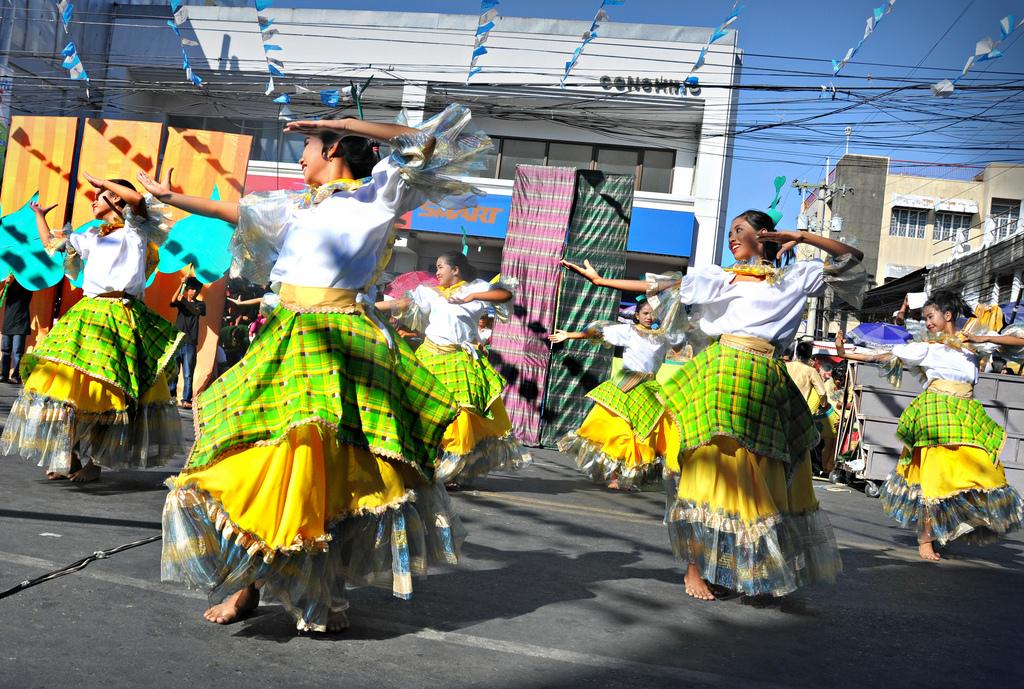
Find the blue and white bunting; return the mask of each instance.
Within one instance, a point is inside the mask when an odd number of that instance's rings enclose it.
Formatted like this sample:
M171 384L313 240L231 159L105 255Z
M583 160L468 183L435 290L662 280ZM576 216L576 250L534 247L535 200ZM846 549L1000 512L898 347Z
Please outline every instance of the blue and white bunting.
M69 0L57 0L56 5L58 18L61 22L65 32L68 36L68 42L61 52L63 58L61 66L68 71L71 80L86 81L86 97L89 93L88 89L89 77L82 63L73 39L70 35L70 25L73 16L74 6Z
M946 79L931 85L932 94L938 97L948 97L954 93L956 84L967 75L970 70L975 64L1000 58L1004 54L999 46L1020 27L1024 24L1024 20L1019 20L1013 15L1008 15L1000 20L1000 37L998 41L989 36L976 43L974 53L969 56L959 76L952 80Z
M596 13L591 25L590 29L583 33L581 45L574 50L570 58L565 64L565 70L560 82L562 88L565 88L565 83L570 73L577 63L585 47L590 43L599 37L598 30L602 23L609 21L610 18L605 8L612 6L623 6L626 0L602 0L601 4Z
M281 46L274 42L274 37L279 35L280 31L276 28L274 20L265 12L273 6L273 0L254 0L254 4L257 14L257 19L260 31L269 77L265 95L269 95L275 90L274 77L281 77L285 75L284 61L278 57L273 57L272 54L283 50Z
M66 34L69 32L69 25L71 22L74 9L74 4L68 0L59 0L57 3L57 8Z
M896 0L887 0L885 4L875 8L867 20L863 36L854 47L850 48L842 59L837 61L832 61L834 76L854 57L864 43L884 17L891 13L893 10Z
M733 6L732 10L722 23L713 31L706 44L702 47L694 64L689 73L692 74L704 64L706 56L712 44L716 42L727 35L729 27L737 21L744 7L735 2Z
M498 17L498 10L499 0L481 0L481 12L475 34L474 44L466 80L467 85L471 78L483 69L477 65L477 60L488 52L485 45L490 32L495 26L495 21Z
M182 67L188 80L196 87L201 87L204 82L202 78L192 69L186 47L191 46L197 46L198 42L185 38L181 33L180 28L189 18L187 9L183 4L182 0L168 0L172 18L166 22L178 38L182 55Z

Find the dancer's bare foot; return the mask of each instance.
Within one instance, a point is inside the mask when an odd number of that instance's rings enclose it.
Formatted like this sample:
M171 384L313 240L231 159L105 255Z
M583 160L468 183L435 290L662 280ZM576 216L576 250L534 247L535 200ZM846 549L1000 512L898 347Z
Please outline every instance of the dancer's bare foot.
M710 601L716 600L707 583L701 576L700 570L692 564L688 566L686 574L684 577L685 590L688 595L699 600Z
M249 586L226 598L224 602L210 607L203 613L204 619L217 624L226 625L244 619L256 609L260 601L259 591L253 586Z
M46 478L51 481L68 479L72 475L81 470L82 466L77 455L73 453L69 469L67 473L63 473L52 471L46 472Z
M941 557L935 550L931 541L919 544L919 554L921 558L927 561L940 561Z
M350 625L349 620L345 611L340 611L329 614L327 628L328 633L337 633L348 629Z
M101 471L100 466L95 464L90 461L89 463L69 475L70 481L83 483L95 481L99 478Z

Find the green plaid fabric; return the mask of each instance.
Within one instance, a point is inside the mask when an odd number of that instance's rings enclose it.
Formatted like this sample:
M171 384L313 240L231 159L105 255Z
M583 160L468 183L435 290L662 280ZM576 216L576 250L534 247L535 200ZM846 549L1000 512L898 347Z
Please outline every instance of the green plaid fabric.
M297 426L315 422L333 430L338 443L369 449L379 455L415 463L429 476L446 427L454 420L459 410L449 392L419 363L411 349L392 331L395 349L390 350L382 333L364 314L320 313L297 313L282 307L276 308L243 359L196 399L196 440L185 471L201 469L231 450L259 443L273 444Z
M925 391L914 400L901 415L897 427L897 436L908 448L967 445L982 448L991 454L993 461L997 460L1005 441L1005 431L986 412L981 403L974 399L965 399L946 394Z
M169 322L136 299L85 298L81 300L61 318L32 351L23 357L20 370L25 381L42 359L71 366L93 377L117 386L131 399L136 400L151 387L174 353L183 335Z
M666 410L661 386L654 380L648 380L637 385L628 392L624 392L617 384L619 378L624 374L620 372L617 378L603 383L588 393L588 397L614 414L628 421L636 437L642 439L649 437Z
M468 408L480 415L491 419L489 408L492 402L501 395L505 385L504 379L493 367L482 352L480 357L475 359L465 350L461 348L452 352L440 352L432 350L426 345L417 349L416 356L426 369L436 377L460 405Z
M580 170L577 174L575 198L563 258L581 265L586 258L607 278L622 278L625 272L625 251L631 216L635 179L633 175L606 174L600 171ZM553 447L561 437L579 427L591 406L578 391L595 387L610 374L613 350L587 341L571 340L554 349L549 364L543 423L542 444ZM563 274L558 294L555 327L570 331L581 331L591 322L614 320L618 307L616 293L594 285L575 273L565 270Z
M730 436L753 453L792 464L802 459L805 453L817 443L819 435L806 403L788 374L783 361L739 351L714 342L693 359L679 367L679 371L663 385L666 400L680 425L681 447L684 451L708 444L714 436Z

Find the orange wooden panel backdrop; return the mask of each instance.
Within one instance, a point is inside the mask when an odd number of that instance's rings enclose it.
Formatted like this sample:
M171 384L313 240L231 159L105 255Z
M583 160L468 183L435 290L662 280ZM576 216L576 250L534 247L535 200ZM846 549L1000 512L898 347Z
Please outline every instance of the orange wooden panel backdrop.
M97 190L85 181L82 172L87 172L96 177L125 179L140 187L135 178L137 172L142 171L152 175L156 169L162 133L162 123L90 118L85 120L80 148L78 169L79 173L73 205L71 220L72 226L76 228L94 219L91 203L95 200ZM62 296L61 313L67 312L82 296L82 291L64 280Z
M172 179L174 191L205 197L211 196L215 187L219 190L220 198L226 201L237 201L241 196L245 181L252 140L250 136L187 129L169 128L161 166L161 179L165 178L168 170L175 170ZM202 294L207 306L207 317L202 320L194 383L196 393L206 387L213 378L220 327L224 311L226 279L222 279L204 287ZM167 305L180 283L181 277L159 274L147 293L147 303L159 312L172 311ZM174 221L188 215L172 208Z
M58 207L48 216L51 226L59 228L63 225L68 214L67 201L76 140L77 119L61 117L34 117L16 116L12 118L0 202L6 214L13 212L25 204L37 190L40 195L40 202L45 205L57 203ZM52 324L54 299L58 286L35 292L31 305L32 327L29 342L30 347L36 336L45 334Z

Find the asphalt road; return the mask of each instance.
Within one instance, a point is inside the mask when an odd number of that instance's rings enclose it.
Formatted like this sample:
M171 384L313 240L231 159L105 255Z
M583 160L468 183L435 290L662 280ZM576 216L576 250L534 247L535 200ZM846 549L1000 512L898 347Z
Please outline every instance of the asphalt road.
M612 493L583 481L559 453L538 450L535 465L523 474L490 478L453 498L469 533L462 565L415 582L415 599L403 602L378 589L353 590L352 629L335 637L298 635L281 607L265 603L250 620L223 628L203 621L204 595L159 581L159 542L142 546L89 565L86 569L0 600L0 687L150 688L385 687L877 687L1018 686L1024 678L1024 661L1019 653L1024 609L1024 539L1019 535L987 548L952 545L938 566L917 560L914 536L884 519L878 501L846 487L815 484L840 541L846 571L836 586L803 589L777 607L759 608L735 599L704 603L687 598L661 522L665 498L657 489L635 494ZM17 457L0 458L0 590L97 551L158 534L165 480L184 458L165 470L105 473L100 482L81 486L45 480L40 469ZM0 384L0 410L5 416L16 389Z

